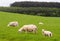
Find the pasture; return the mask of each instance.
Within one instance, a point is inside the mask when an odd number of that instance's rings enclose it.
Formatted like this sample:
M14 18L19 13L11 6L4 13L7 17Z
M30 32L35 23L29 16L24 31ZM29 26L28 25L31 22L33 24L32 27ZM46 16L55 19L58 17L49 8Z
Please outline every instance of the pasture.
M27 15L15 13L1 12L0 13L0 41L60 41L60 17L45 17L39 16ZM24 32L20 33L19 34L18 29L22 26L26 24L35 24L37 27L37 33L36 34L30 33L26 33ZM41 31L43 28L52 32L53 34L53 36L49 38L50 37L44 37L41 32ZM18 21L19 25L20 26L14 27L7 27L7 24L12 21ZM39 23L40 21L44 23L45 24L41 25Z

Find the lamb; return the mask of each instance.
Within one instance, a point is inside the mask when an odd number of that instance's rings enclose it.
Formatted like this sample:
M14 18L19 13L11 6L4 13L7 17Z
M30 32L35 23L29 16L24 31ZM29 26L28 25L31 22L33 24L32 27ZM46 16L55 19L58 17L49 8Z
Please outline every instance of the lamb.
M15 27L18 26L18 22L16 21L11 21L13 22L9 22L8 26L7 24L8 27L11 26Z
M25 31L27 34L27 32L31 32L36 33L37 28L36 25L30 24L28 25L23 25L18 31L20 32Z
M45 36L52 37L52 32L44 30L43 28L42 30L42 34Z

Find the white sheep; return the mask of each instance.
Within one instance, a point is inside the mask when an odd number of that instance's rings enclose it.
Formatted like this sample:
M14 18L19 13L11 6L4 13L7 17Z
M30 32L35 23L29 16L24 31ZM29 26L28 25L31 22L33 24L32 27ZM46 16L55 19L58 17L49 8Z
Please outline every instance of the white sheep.
M10 27L8 26L14 26L12 27L18 26L18 22L16 21L11 21L13 22L8 22L10 23L6 26Z
M42 34L45 36L52 37L52 32L44 30L43 28L42 30Z
M29 25L23 25L18 31L20 32L25 31L27 34L27 32L31 32L36 33L37 28L36 25L31 24Z
M39 22L40 26L41 25L45 24L43 22Z

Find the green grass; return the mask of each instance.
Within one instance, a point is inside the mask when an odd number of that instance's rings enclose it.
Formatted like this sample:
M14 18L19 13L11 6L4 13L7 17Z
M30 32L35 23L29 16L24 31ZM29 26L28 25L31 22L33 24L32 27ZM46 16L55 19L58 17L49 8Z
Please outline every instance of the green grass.
M4 12L0 12L0 41L60 41L60 17L44 17L38 16L26 15L13 13ZM30 33L23 33L25 32L20 33L19 34L18 29L22 26L26 24L35 24L36 25L38 29L36 34ZM42 36L41 32L41 28L42 30L43 28L47 30L50 30L53 34L53 36L49 38L50 37L46 37ZM17 27L7 27L7 24L11 21L18 21L19 22L19 26ZM45 25L40 25L38 24L41 20L44 24Z

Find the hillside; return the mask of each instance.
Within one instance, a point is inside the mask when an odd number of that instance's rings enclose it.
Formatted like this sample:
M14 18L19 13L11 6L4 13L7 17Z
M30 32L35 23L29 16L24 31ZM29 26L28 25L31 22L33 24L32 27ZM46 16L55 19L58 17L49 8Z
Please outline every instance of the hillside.
M39 16L27 15L15 13L1 12L0 13L0 41L60 41L60 31L59 33L60 29L60 17L43 17ZM36 25L38 29L36 34L30 33L23 33L25 32L20 33L19 34L18 29L22 26L26 24L35 24ZM53 34L54 35L50 38L42 36L41 32L41 28L42 30L43 28L52 32ZM19 26L17 27L7 27L7 24L11 21L18 21L19 22ZM44 23L44 25L39 25L39 23L40 21Z

